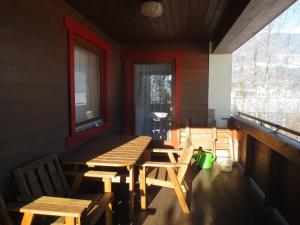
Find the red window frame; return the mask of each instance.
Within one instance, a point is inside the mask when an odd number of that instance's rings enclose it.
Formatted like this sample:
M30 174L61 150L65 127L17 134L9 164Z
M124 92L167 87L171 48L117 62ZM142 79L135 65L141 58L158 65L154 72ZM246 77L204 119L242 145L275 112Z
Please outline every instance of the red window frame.
M74 21L68 17L64 17L65 25L68 30L68 36L69 58L69 84L70 106L70 114L71 124L70 128L71 132L71 136L67 140L67 147L73 146L99 134L105 130L111 127L111 123L109 119L108 112L108 56L111 48L107 43L92 33L84 27ZM101 89L101 114L104 124L98 127L93 127L78 133L76 133L75 108L75 70L74 57L75 39L80 38L94 45L103 50L103 63L102 61L103 69Z
M172 131L172 139L170 144L176 148L178 148L179 144L179 139L178 128L180 127L181 99L181 87L182 65L182 59L186 53L183 52L137 52L133 53L123 54L124 63L125 77L125 104L126 106L124 114L124 133L131 135L134 133L133 123L134 119L133 106L133 71L134 63L151 61L150 62L156 61L161 62L167 60L174 60L175 64L175 111L175 118Z

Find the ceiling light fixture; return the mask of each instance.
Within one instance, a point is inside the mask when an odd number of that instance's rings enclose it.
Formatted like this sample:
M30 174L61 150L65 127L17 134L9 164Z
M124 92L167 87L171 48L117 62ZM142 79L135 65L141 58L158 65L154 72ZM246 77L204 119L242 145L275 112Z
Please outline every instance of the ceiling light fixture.
M157 1L146 1L142 3L140 9L141 10L141 14L147 17L158 17L162 15L163 11L163 6L161 2Z

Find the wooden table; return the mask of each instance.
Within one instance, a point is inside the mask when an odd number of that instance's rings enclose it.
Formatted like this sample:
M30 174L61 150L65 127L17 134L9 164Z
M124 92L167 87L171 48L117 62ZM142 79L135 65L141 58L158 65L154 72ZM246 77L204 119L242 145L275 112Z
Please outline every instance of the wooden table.
M100 138L92 141L68 153L61 159L64 164L85 165L89 167L126 167L130 174L126 177L126 180L129 184L129 215L131 219L133 217L134 209L134 167L140 158L146 154L146 149L152 138L148 136L135 136L115 135L117 136L112 136ZM112 181L115 182L121 182L121 178L118 177Z
M34 215L60 216L65 217L65 225L71 225L80 224L80 219L82 214L88 207L92 202L88 200L81 200L65 198L56 197L42 196L31 202L20 207L17 211L24 213L24 215L21 224L24 225L30 225L33 219Z

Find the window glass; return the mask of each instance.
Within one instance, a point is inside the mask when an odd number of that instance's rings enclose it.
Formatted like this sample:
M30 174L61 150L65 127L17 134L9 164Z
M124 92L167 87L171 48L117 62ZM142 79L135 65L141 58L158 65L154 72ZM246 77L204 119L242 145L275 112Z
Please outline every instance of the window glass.
M153 140L160 141L171 140L172 114L172 87L173 69L172 64L135 64L134 69L135 76L134 80L135 110L135 135L147 135L152 136Z
M93 120L101 118L100 103L100 76L101 78L100 69L100 60L101 56L95 52L87 49L79 45L75 45L75 100L76 122L77 126L93 121Z

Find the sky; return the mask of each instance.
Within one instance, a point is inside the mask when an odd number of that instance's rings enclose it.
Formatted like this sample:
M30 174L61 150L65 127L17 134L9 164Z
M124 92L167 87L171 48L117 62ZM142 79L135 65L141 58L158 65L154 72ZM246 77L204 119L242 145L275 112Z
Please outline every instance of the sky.
M287 22L281 32L283 33L287 33L300 34L300 0L298 0L286 10L272 22L270 23L274 23L279 22L286 19Z

